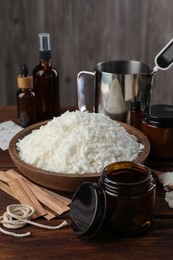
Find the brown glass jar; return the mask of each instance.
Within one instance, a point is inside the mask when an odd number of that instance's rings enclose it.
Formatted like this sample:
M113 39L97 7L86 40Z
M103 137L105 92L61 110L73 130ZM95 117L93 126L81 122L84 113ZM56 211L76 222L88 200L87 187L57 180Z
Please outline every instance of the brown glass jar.
M150 170L143 165L131 162L117 162L107 166L103 171L99 180L99 183L94 183L86 182L79 186L74 195L70 207L70 212L69 214L71 226L75 233L84 237L89 238L97 234L100 229L103 225L107 227L116 235L118 234L125 235L135 235L144 231L150 227L153 221L155 197L155 191L156 185Z
M164 105L160 104L162 105L155 105L151 106L150 110L150 112L148 108L146 108L143 118L141 118L140 130L147 136L149 140L151 145L150 156L151 158L165 160L173 160L173 106L171 105Z
M144 231L150 227L153 221L154 210L155 194L155 189L156 185L152 175L150 169L141 164L130 162L119 162L108 165L103 171L99 182L101 186L104 190L106 194L106 199L107 203L105 220L104 223L109 229L113 230L117 233L128 235L134 235L140 233Z

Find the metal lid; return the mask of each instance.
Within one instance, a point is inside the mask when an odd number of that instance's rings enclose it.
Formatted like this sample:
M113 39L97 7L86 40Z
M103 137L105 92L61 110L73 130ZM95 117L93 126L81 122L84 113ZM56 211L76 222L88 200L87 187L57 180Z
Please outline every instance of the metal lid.
M85 182L77 189L72 199L71 205L70 208L70 213L69 213L71 225L72 228L76 234L81 235L87 238L93 237L98 232L102 225L105 217L106 207L106 196L104 191L97 183L93 183Z

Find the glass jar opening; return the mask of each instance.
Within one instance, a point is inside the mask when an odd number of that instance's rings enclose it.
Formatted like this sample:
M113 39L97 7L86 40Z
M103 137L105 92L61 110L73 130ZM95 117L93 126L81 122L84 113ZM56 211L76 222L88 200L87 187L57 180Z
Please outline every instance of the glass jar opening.
M102 173L102 177L106 183L108 183L114 185L119 184L117 185L134 186L132 185L137 184L139 185L145 183L149 181L151 177L151 172L149 168L143 165L138 163L130 162L124 161L126 162L119 162L113 163L105 167Z

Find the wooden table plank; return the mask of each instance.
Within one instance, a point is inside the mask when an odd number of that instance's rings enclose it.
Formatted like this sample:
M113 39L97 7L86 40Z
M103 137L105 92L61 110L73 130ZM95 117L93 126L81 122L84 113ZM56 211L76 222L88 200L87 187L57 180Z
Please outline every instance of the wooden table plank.
M16 122L16 123L18 122L17 117L17 110L16 106L0 106L0 122L11 120Z
M24 239L17 239L12 237L8 237L4 235L0 235L0 249L1 259L6 259L10 258L16 259L20 259L24 258L29 259L72 259L105 259L106 257L110 257L110 259L166 259L164 258L171 259L173 250L172 244L173 222L170 218L166 221L162 219L156 219L152 228L146 233L140 236L128 238L114 235L102 229L98 235L93 239L86 240L74 234L70 227L55 231L44 230L29 226L22 229L22 232L31 232L31 236ZM57 220L50 223L57 224ZM3 240L3 248L2 245L2 238Z
M46 230L28 225L16 232L31 232L31 236L24 238L14 238L0 233L0 259L71 259L108 259L106 258L122 260L120 259L130 259L140 260L147 259L172 259L173 251L173 245L172 241L173 237L173 209L170 209L164 199L165 192L161 184L157 183L156 201L155 210L155 217L153 226L146 232L137 237L121 237L108 231L103 228L101 230L94 239L84 239L76 235L69 226L59 230ZM5 171L12 168L16 169L9 155L8 151L4 151L0 150L0 170ZM7 206L17 201L0 189L0 214L3 214ZM0 121L7 119L12 120L16 120L15 115L15 108L4 107L3 109L0 109ZM49 221L42 218L38 219L37 222L49 225L58 225L65 219L69 224L68 212L59 218Z

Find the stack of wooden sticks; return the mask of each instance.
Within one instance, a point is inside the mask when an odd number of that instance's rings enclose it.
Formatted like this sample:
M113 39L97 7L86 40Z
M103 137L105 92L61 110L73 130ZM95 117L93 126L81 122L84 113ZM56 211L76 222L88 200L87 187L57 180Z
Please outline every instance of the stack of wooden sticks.
M18 173L18 172L11 169L12 170L4 171L0 171L0 189L1 189L13 197L17 200L22 204L28 205L32 206L35 210L35 212L32 218L33 219L40 217L44 217L48 220L50 220L68 211L69 211L69 207L71 200L68 198L58 194L52 191L48 190L33 183Z

